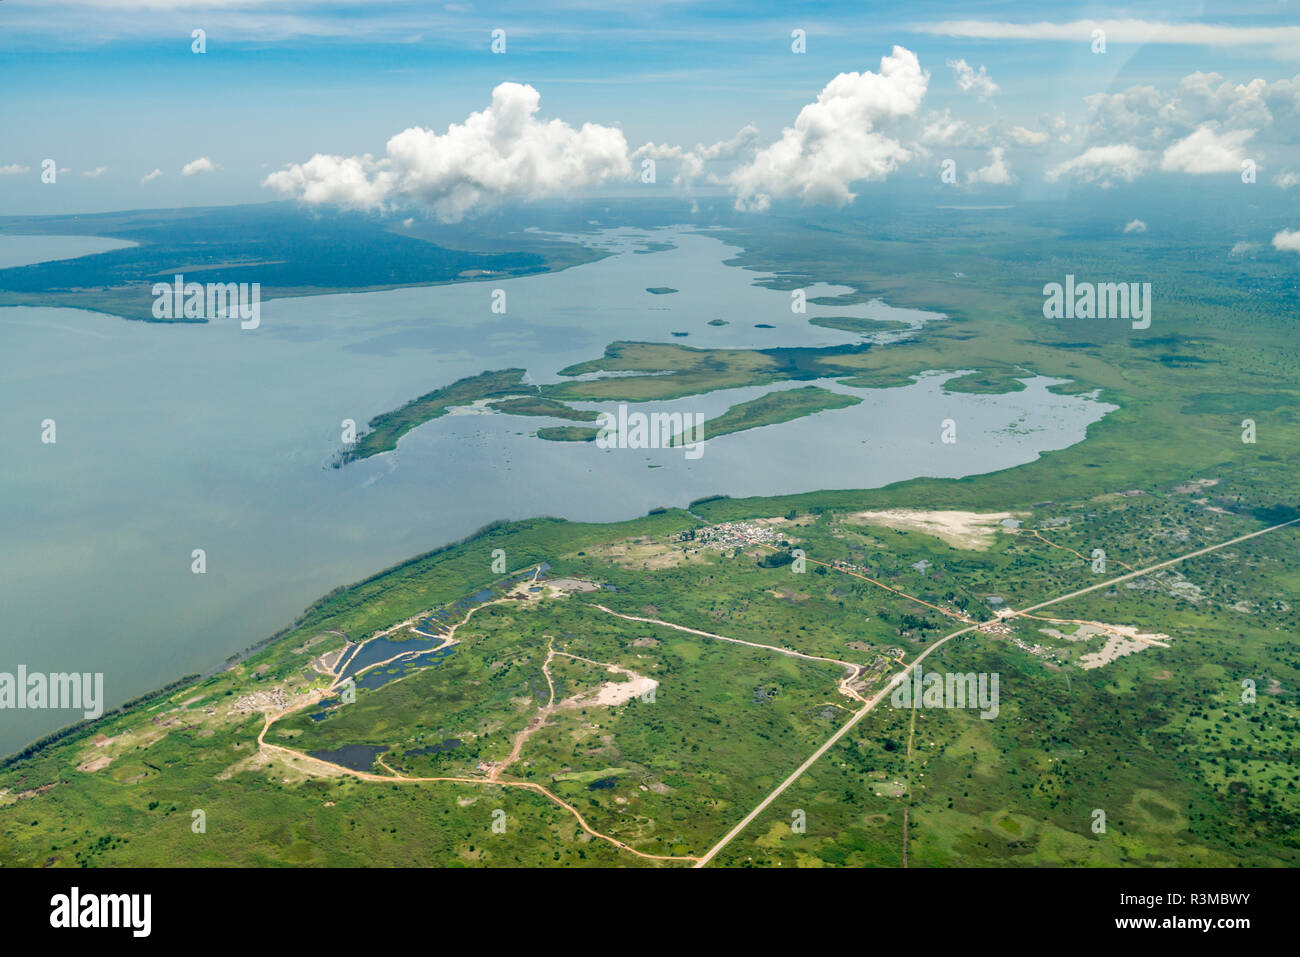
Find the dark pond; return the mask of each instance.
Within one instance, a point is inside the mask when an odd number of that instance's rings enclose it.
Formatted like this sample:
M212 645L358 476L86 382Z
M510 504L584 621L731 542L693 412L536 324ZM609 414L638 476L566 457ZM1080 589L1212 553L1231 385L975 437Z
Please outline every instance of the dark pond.
M357 686L373 690L380 688L391 682L422 668L440 664L442 660L455 652L455 645L424 652L395 663L389 667L375 669L356 679Z
M348 745L341 748L330 750L318 750L309 752L310 756L333 763L358 771L369 771L377 758L387 750L387 746L355 745Z
M400 653L433 648L442 643L442 638L431 638L419 637L401 641L393 641L387 638L379 638L366 642L347 665L344 678L353 676L366 667L391 658Z

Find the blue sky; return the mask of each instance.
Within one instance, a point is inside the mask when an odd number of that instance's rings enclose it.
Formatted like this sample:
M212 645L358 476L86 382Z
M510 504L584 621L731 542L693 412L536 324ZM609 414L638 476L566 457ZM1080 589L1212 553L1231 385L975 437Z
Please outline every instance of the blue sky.
M745 194L757 209L763 196L837 204L863 169L789 189L780 179L809 165L808 151L792 166L763 154L839 74L880 70L896 44L916 57L925 89L898 109L878 112L874 88L850 91L846 123L869 122L869 139L847 138L819 155L836 167L839 149L873 154L863 179L936 182L945 159L954 160L959 190L1029 193L1151 180L1227 178L1234 160L1257 160L1261 186L1280 189L1300 167L1294 144L1300 141L1300 3L1078 5L1014 3L497 3L302 3L291 0L0 0L0 212L21 214L263 201L303 193L312 182L339 197L334 171L306 173L280 191L264 184L270 174L319 154L378 159L361 174L378 183L389 137L415 125L439 134L488 106L500 82L527 84L541 95L535 118L622 131L634 178L647 156L660 163L657 191ZM550 191L554 177L483 189L448 213L441 201L482 158L469 155L458 174L432 179L396 161L393 182L366 193L382 205L423 204L453 217L502 198ZM680 150L727 142L749 124L756 128L741 146L721 149L689 184L674 183ZM604 156L573 177L575 192L627 191L623 166ZM429 136L413 165L441 151L473 147ZM1107 52L1092 53L1089 27L1077 21L1107 22ZM798 135L791 149L815 151L826 130ZM41 183L41 163L51 157L59 171L55 184ZM191 30L205 29L207 53L191 53ZM792 53L791 30L806 30L807 52ZM213 169L182 177L181 168L203 157ZM506 53L490 52L493 29L506 31ZM1182 90L1184 77L1218 74ZM749 164L749 180L729 178ZM1112 150L1084 158L1091 146ZM1097 93L1118 98L1089 104Z

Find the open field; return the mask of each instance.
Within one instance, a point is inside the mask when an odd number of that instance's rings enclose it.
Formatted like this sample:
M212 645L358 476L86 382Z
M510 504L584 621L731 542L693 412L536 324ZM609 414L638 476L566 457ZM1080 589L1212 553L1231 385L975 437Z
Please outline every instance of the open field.
M855 667L860 694L879 694L894 673L947 632L990 615L989 594L1020 608L1097 579L1071 551L1103 539L1115 555L1149 564L1260 528L1247 513L1215 512L1171 487L1146 496L1040 506L983 550L953 547L936 534L871 527L835 510L712 528L676 511L613 527L546 522L504 526L323 600L287 635L230 670L176 690L160 701L90 726L0 773L0 854L12 863L263 863L670 864L696 859L859 707L839 687ZM1300 661L1289 639L1295 628L1294 526L1054 606L1036 616L1120 623L1169 640L1088 670L1079 659L1105 645L1106 634L1051 636L1041 620L1011 619L1006 631L973 632L936 652L926 668L1000 673L1003 700L995 721L965 711L876 708L718 856L717 864L900 864L902 807L910 809L910 864L1295 863L1297 696ZM321 697L332 653L403 621L440 632L456 622L454 651L428 668L379 667L391 681L331 710ZM492 586L487 561L494 547L549 563L546 580L568 583L532 598L527 571ZM654 681L654 695L601 706L593 693L628 678L609 665ZM365 774L288 756L373 745ZM545 703L577 698L591 703L557 710L532 731L497 785L487 780ZM810 557L806 571L766 559L796 545ZM1108 810L1107 835L1088 830L1094 808ZM1248 491L1223 473L1219 501ZM189 831L193 809L207 812L207 835ZM1244 678L1259 686L1258 703L1240 703ZM256 746L267 707L283 715ZM807 812L807 834L790 831L793 810ZM489 584L487 604L457 603ZM634 562L618 543L636 543L645 560ZM505 834L491 830L496 811L505 812ZM1051 527L1052 546L1028 530ZM607 585L594 597L575 583Z

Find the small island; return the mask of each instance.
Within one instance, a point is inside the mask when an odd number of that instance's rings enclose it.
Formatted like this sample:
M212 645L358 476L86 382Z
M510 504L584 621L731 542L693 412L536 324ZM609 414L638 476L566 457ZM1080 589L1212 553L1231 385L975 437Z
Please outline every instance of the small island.
M401 436L426 422L443 415L453 406L470 404L479 399L517 395L523 387L524 368L513 368L504 370L488 371L462 379L414 399L397 409L377 416L368 423L368 431L350 448L343 451L334 467L395 449Z
M594 421L598 416L597 411L575 409L565 403L539 395L520 395L492 401L487 403L489 407L499 412L515 415L538 416L565 419L576 421Z
M599 429L588 426L553 426L540 428L536 433L538 438L551 441L582 442L594 441L599 433Z
M678 290L671 287L662 286L658 287L647 287L646 291L654 295L664 295L676 293Z
M754 399L733 406L720 415L705 422L702 429L705 440L732 433L789 421L822 411L849 407L859 404L863 399L814 386L774 391ZM672 445L677 446L694 440L685 433L673 437Z
M808 320L811 325L868 336L888 331L899 331L911 328L909 323L896 320L879 320L855 317L813 317Z

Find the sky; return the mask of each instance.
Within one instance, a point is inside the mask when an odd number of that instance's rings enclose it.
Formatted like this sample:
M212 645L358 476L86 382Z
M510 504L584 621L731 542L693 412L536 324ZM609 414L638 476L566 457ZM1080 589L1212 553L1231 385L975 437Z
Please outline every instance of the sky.
M0 214L71 213L296 199L304 203L423 215L452 223L499 204L560 195L723 195L758 216L782 201L837 208L854 203L867 185L950 186L955 195L1028 199L1142 183L1160 189L1231 188L1250 166L1257 187L1288 203L1300 196L1300 2L1072 4L982 2L708 3L577 0L523 3L305 2L270 0L0 0Z

